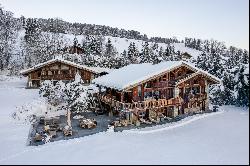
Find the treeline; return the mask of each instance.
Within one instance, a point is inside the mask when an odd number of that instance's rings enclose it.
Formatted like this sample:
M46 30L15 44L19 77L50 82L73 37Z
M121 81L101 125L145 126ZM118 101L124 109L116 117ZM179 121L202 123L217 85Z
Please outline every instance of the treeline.
M98 66L112 68L119 68L128 64L143 63L157 63L164 61L181 60L180 51L175 49L173 43L180 42L175 38L164 38L156 37L148 39L146 35L142 35L138 32L134 31L128 31L111 27L87 24L69 23L59 19L52 19L14 18L13 13L3 10L0 5L0 71L8 70L12 74L19 74L20 70L51 59L56 54L64 54L69 46L76 46L84 50L83 54L77 55L66 55L67 59L91 66ZM211 99L214 103L221 104L233 104L249 106L249 51L230 46L228 49L223 42L219 42L215 40L205 40L190 38L185 38L184 43L186 47L192 48L203 52L195 59L190 59L198 67L218 77L222 80L222 85L211 88ZM143 40L141 49L139 49L134 42L130 43L128 48L119 54L111 40L105 40L105 36L122 37L130 39ZM85 36L83 40L79 42L76 37L73 42L68 39L65 34L81 35ZM158 43L166 43L164 48L160 47ZM19 33L24 31L24 35Z
M127 49L125 49L122 53L118 53L115 47L109 38L106 43L104 36L97 36L87 35L80 43L75 37L73 46L83 49L83 53L78 55L67 54L63 56L69 60L73 61L77 61L78 63L82 63L89 66L96 66L110 68L119 68L130 64L147 63L158 63L162 61L175 60L180 60L180 51L176 51L173 45L169 44L164 47L159 47L159 43L155 43L143 42L141 48L143 49L139 50L139 49L134 42L130 43Z
M239 49L235 47L231 46L228 49L223 42L219 42L215 40L203 40L199 39L185 38L185 46L202 51L201 55L197 57L197 59L193 61L196 65L198 67L218 77L222 80L222 84L220 86L216 86L211 88L211 99L213 103L217 104L226 105L230 105L249 106L249 53L247 50Z
M28 23L32 22L36 22L36 24L40 27L43 32L61 33L65 34L82 35L92 35L97 36L95 35L108 36L117 37L130 39L141 40L150 42L165 43L167 44L175 42L180 42L175 38L168 38L154 37L148 38L146 34L141 34L140 32L133 30L129 30L114 28L109 26L81 23L70 23L58 18L51 18L47 19L39 18L25 18L23 15L20 19L23 25L23 26L27 26Z

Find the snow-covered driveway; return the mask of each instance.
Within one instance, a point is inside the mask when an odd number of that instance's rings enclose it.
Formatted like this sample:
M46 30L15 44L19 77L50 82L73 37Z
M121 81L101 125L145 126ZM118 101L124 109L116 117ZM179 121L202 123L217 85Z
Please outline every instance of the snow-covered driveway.
M162 127L144 129L140 131L115 133L111 132L101 133L87 137L72 140L55 142L37 147L27 147L26 142L29 126L16 123L11 119L10 115L15 110L15 106L19 106L34 99L38 98L38 94L37 90L32 90L22 89L25 85L25 80L17 80L10 83L0 82L0 164L249 164L249 110L245 109L227 106L223 107L224 112L213 115L200 118L196 118L196 120L188 119L180 123ZM174 128L173 125L179 125ZM164 129L170 127L173 129Z

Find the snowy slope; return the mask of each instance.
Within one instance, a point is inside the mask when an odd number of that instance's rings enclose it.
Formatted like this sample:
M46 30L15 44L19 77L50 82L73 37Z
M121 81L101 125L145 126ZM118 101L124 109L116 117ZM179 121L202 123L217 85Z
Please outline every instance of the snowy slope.
M110 39L112 44L113 44L116 49L116 50L120 55L125 49L127 52L130 43L134 42L139 51L143 50L142 49L142 46L145 42L141 40L139 40L123 38L108 36L104 36L105 38L105 42L107 42L109 38ZM193 56L194 58L198 58L196 57L201 54L201 52L197 50L191 48L185 47L184 43L175 43L171 44L174 45L175 49L175 51L181 51L179 52L184 53L186 52ZM81 44L83 40L84 42L85 36L83 35L77 35L77 36L70 34L63 34L68 44L72 45L75 37L77 38L79 44ZM158 43L160 49L161 46L164 50L167 46L167 44L163 43ZM149 41L149 45L151 45L154 43L150 42Z
M249 113L248 108L226 107L221 108L225 111L207 115L199 115L195 117L190 117L181 122L156 127L117 133L109 132L101 133L87 137L80 138L66 141L60 141L36 147L26 147L26 142L29 126L24 124L19 124L13 121L10 117L11 113L15 111L15 107L34 100L38 99L38 94L37 90L24 89L25 83L25 79L11 79L6 81L0 81L0 140L1 144L0 155L0 164L249 164Z

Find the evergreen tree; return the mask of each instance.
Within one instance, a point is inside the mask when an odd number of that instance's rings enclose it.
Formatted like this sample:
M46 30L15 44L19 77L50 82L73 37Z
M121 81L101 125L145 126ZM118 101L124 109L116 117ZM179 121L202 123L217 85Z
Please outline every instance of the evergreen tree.
M237 93L236 96L236 101L237 105L242 106L249 106L249 71L244 71L246 70L250 70L248 69L243 66L242 66L240 67L239 68L239 69L237 73L238 78L235 86L235 89Z
M13 16L13 13L3 10L1 6L0 7L0 70L7 69L10 64L11 57L14 49L14 44L16 43L17 31L17 24Z
M244 50L243 55L242 53L241 63L245 64L249 64L249 54L247 50Z
M138 63L137 57L138 58L139 57L139 53L136 47L134 42L133 42L131 43L130 44L128 48L127 57L127 58L129 62L129 64L134 64Z
M141 60L140 63L152 63L153 61L153 54L152 50L149 46L149 43L147 42L146 41L142 47L142 49L140 57Z

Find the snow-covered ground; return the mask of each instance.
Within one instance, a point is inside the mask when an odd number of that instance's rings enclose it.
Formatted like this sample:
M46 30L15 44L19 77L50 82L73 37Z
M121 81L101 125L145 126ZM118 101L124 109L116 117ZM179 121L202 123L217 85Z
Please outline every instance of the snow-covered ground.
M0 81L0 160L0 164L249 164L249 113L248 108L239 108L231 106L227 106L221 107L221 112L196 116L187 118L180 122L156 127L115 133L111 132L100 133L91 136L65 141L59 141L36 147L26 146L27 137L30 126L12 120L11 115L15 110L15 106L20 106L25 103L35 101L38 97L38 90L24 89L25 83L25 79L12 78L5 81Z

